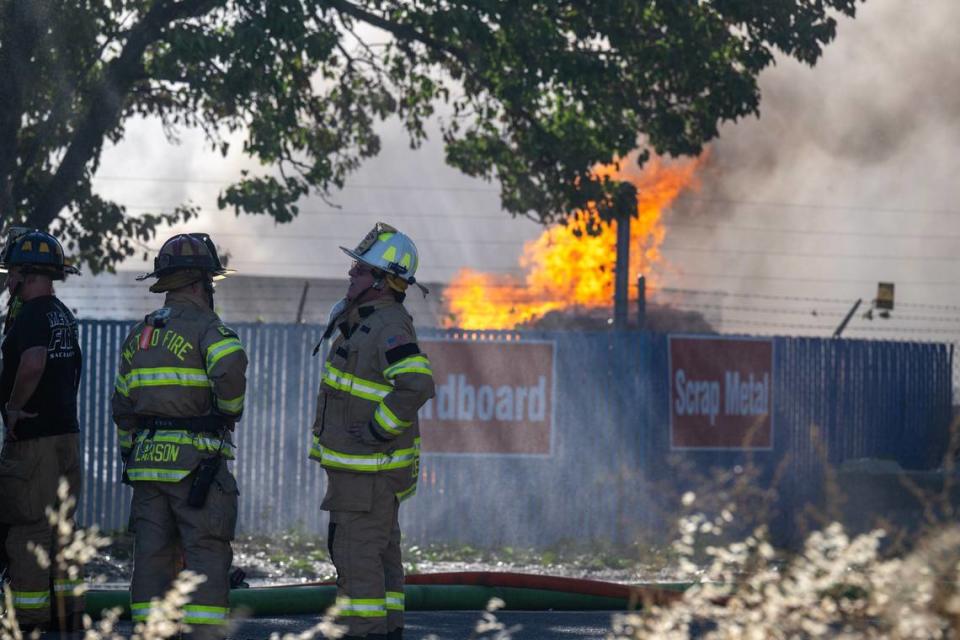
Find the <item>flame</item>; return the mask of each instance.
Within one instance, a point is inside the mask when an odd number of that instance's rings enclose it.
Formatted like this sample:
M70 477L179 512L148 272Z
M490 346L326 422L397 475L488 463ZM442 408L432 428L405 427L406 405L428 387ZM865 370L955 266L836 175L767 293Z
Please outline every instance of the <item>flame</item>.
M587 213L580 210L564 225L549 226L537 239L525 243L519 263L525 273L523 277L493 275L469 269L460 269L445 292L446 326L468 329L510 329L538 319L550 312L578 308L600 308L612 306L616 247L616 222L601 223L599 235L586 234ZM656 289L658 277L651 269L664 260L659 250L667 233L663 223L663 212L684 188L697 188L694 175L707 156L706 152L698 158L670 161L654 157L640 169L629 159L618 165L603 165L593 168L594 175L632 182L638 189L637 217L631 221L631 243L629 277L632 284L641 273L647 275L647 289ZM631 286L631 296L635 299L637 290Z

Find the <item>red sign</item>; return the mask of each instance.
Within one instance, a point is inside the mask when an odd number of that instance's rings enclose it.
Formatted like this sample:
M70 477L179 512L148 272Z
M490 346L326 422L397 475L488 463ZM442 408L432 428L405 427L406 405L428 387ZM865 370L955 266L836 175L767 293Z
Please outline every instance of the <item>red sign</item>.
M669 340L670 384L671 449L771 449L773 445L772 404L773 362L773 342L767 339L671 336Z
M435 453L531 454L547 455L551 453L551 438L553 418L554 342L453 341L423 340L421 346L430 359L436 385L436 396L421 409L419 416L424 451Z

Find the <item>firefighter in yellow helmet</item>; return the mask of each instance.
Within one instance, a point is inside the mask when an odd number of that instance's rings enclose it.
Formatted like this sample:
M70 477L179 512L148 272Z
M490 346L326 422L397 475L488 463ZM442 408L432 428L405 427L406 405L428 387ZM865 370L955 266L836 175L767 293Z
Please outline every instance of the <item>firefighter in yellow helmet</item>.
M409 285L417 283L418 251L409 237L380 222L354 250L340 248L353 259L346 298L333 309L324 339L337 332L326 360L319 396L310 456L325 468L328 486L321 508L330 512L328 548L337 571L338 604L342 621L349 626L349 638L402 638L404 599L398 516L399 503L415 493L419 468L420 442L417 411L435 392L429 359L419 348L412 320L402 304Z
M7 555L9 587L21 632L52 629L68 631L81 629L80 618L83 612L82 577L69 575L54 563L44 567L31 547L35 544L55 558L59 540L45 513L46 507L57 507L59 477L67 478L70 496L77 497L81 487L81 464L77 399L82 361L76 318L54 293L53 282L80 271L66 263L59 240L44 231L14 228L0 258L0 270L7 273L6 286L11 297L2 342L2 372L0 376L0 408L5 426L3 448L0 454L0 530L0 541Z
M150 613L151 599L164 595L175 577L181 549L185 568L206 577L185 607L184 622L190 626L194 638L223 638L229 611L229 573L237 514L238 489L225 461L233 459L232 432L244 409L247 357L237 333L223 324L213 308L213 279L227 275L207 234L181 234L166 240L154 262L154 271L137 279L158 278L149 291L166 294L164 305L135 326L123 342L113 401L113 416L118 430L125 480L134 486L130 520L135 539L131 603L133 620L144 621Z

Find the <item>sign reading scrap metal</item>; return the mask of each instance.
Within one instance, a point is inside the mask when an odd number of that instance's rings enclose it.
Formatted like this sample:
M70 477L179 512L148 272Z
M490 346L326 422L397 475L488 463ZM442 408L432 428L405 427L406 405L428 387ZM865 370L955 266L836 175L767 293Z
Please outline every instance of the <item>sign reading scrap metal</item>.
M554 366L555 344L551 342L521 342L422 340L421 344L430 359L436 385L436 395L419 412L424 452L470 454L520 454L549 455L551 450L554 403Z
M773 363L773 342L768 339L678 336L669 336L671 449L773 449L772 401Z

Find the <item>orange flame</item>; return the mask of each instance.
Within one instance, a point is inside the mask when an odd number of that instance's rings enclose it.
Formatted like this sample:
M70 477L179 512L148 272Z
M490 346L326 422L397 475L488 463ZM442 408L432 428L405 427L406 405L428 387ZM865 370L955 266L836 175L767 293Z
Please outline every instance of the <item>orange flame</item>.
M567 224L548 227L537 239L525 243L519 262L525 273L523 278L492 275L469 269L460 269L445 293L446 326L468 329L509 329L538 319L550 312L576 308L603 308L612 305L614 286L614 268L616 252L616 223L601 223L599 235L591 236L586 233L587 215L578 211ZM706 157L705 153L696 159L669 161L654 157L640 169L629 159L621 163L621 167L611 165L594 167L594 174L632 182L638 189L637 217L631 221L630 282L635 282L640 273L647 275L647 288L656 289L657 275L650 269L662 261L660 247L666 235L662 213L684 188L696 188L695 173ZM635 300L636 290L631 286L631 295Z

